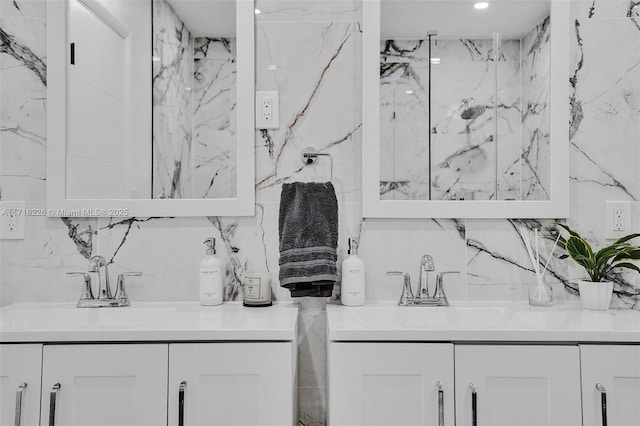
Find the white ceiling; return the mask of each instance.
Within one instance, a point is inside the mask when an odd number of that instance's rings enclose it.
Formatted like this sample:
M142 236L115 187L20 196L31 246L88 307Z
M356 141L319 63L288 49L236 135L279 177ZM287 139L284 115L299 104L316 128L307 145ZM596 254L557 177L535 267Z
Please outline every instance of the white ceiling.
M235 37L236 31L236 23L235 0L168 0L177 14L182 20L190 31L194 37Z
M543 18L549 15L550 5L550 0L486 0L489 4L489 8L482 10L477 10L472 6L479 0L381 0L381 39L407 39L426 38L427 31L436 30L441 38L458 38L463 35L470 38L490 38L494 32L500 32L503 38L518 38L530 31Z

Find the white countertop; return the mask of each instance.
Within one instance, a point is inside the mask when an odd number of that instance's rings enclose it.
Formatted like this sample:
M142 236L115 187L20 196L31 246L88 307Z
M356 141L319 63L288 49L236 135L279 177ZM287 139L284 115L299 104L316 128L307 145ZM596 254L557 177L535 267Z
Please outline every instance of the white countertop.
M357 307L327 305L328 337L329 341L438 341L461 342L611 342L640 343L640 312L629 310L592 311L583 309L579 303L558 304L551 307L534 307L524 303L453 303L448 307L402 307L391 302L384 304L373 304Z
M0 342L95 342L140 341L294 341L296 337L298 306L292 303L281 303L268 307L243 307L241 302L228 302L218 306L201 306L195 302L178 302L174 303L133 303L131 307L111 308L76 308L74 304L50 303L16 304L0 308Z

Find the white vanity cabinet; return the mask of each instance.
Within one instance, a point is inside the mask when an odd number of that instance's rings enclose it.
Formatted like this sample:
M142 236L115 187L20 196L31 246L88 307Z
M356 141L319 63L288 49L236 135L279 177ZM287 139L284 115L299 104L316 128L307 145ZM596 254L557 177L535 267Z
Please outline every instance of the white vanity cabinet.
M611 426L635 426L640 425L640 345L580 345L582 384L583 426L600 426L604 424ZM596 388L597 383L601 385L602 391ZM606 415L606 423L602 419Z
M454 392L453 345L446 343L429 344L419 343L398 343L336 342L329 345L329 424L334 426L341 425L454 425Z
M292 425L294 421L294 359L295 349L290 342L240 342L236 343L181 343L169 345L169 392L168 425L209 425L213 426L234 425L256 426L261 425Z
M75 344L73 345L45 345L43 352L42 394L41 401L41 425L73 425L82 426L101 425L120 426L137 425L137 426L166 424L167 408L167 384L168 344Z
M561 425L581 425L580 379L580 354L577 346L507 345L455 345L456 424L460 426L473 425L511 426L524 425L552 426Z
M0 308L0 374L2 378L0 426L15 425L16 392L20 383L28 382L23 398L21 426L51 425L72 426L164 426L266 425L275 426L293 425L295 421L296 395L297 326L298 308L295 304L280 303L261 309L245 308L238 302L228 302L220 306L206 307L193 302L160 302L156 303L137 303L125 309L77 309L74 304L17 304Z
M39 422L42 354L42 344L0 344L0 425L38 426Z
M405 307L387 304L372 304L354 308L327 304L329 422L333 426L350 426L370 424L411 425L438 424L426 413L433 404L433 381L444 380L445 424L460 426L511 426L528 425L545 426L640 426L640 313L632 310L589 311L576 304L561 304L547 309L520 303L469 303L442 308ZM606 390L607 422L602 421L602 392L596 388L597 382ZM447 377L452 371L455 378L453 389Z

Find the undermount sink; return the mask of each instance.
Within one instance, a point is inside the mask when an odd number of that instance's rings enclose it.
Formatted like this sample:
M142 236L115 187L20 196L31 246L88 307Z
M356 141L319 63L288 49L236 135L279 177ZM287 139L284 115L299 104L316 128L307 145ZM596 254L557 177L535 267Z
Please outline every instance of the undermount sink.
M83 309L76 308L74 304L29 304L25 305L14 305L3 317L3 328L10 326L16 328L32 329L36 326L56 330L61 328L74 329L93 327L105 328L122 326L131 327L149 322L162 322L167 318L167 314L174 309L166 307L149 307L105 308Z
M335 341L347 340L376 341L398 340L413 341L563 341L627 341L640 342L640 312L629 310L591 311L583 310L579 303L567 303L546 307L534 307L524 303L500 303L467 302L455 303L448 307L409 307L388 303L371 304L359 307L347 307L339 305L327 305L329 339Z
M381 327L400 326L411 328L430 328L455 327L465 324L474 324L479 327L486 327L503 321L513 313L502 307L473 307L469 306L461 307L394 307L373 305L362 309L354 310L353 316L366 325L373 325Z

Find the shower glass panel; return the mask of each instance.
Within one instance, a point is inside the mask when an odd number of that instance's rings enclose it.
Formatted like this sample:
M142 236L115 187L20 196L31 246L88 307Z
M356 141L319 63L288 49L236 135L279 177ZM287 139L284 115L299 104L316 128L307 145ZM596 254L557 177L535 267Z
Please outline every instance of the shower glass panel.
M420 38L402 37L392 31L386 34L383 21L380 48L380 200L548 200L550 176L549 61L549 12L543 10L538 16L523 23L520 31L507 33L491 31L467 33L446 28L425 28ZM429 2L420 7L433 9L433 15L441 2ZM426 34L435 31L439 33L429 39Z

